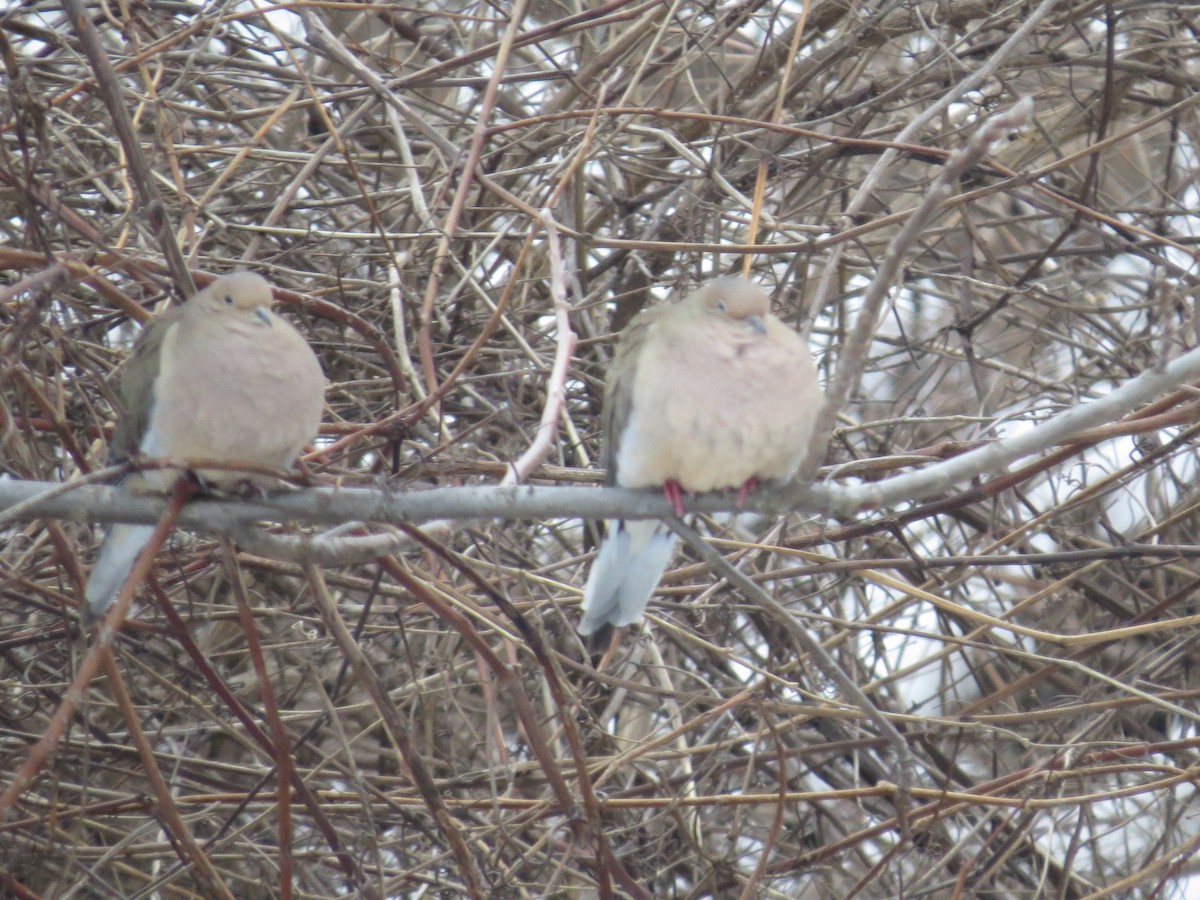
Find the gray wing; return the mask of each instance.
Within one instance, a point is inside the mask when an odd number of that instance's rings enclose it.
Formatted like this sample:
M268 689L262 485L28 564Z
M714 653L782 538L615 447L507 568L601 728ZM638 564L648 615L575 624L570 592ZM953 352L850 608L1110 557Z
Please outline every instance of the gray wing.
M601 419L604 439L599 463L606 469L605 484L611 486L617 484L617 462L620 441L633 406L633 392L638 366L648 334L660 317L661 306L639 314L623 333L607 377Z
M118 374L117 393L121 404L111 446L110 462L119 462L139 453L143 436L147 430L154 402L154 387L159 372L162 347L167 333L177 320L181 307L176 307L152 320L139 335L130 357Z

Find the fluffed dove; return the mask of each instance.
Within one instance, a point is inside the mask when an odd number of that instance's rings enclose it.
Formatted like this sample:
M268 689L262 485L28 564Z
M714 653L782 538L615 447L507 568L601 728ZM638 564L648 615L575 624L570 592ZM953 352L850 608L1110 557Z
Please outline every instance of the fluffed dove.
M739 487L738 504L759 480L787 479L803 462L822 397L812 356L803 338L769 312L769 297L760 287L740 277L718 278L680 302L645 310L626 328L607 378L602 420L605 440L602 456L607 484L633 488L660 487L681 516L683 493ZM579 633L588 636L604 625L625 626L639 621L670 559L677 539L665 523L653 520L611 520L585 587Z
M117 392L123 408L113 437L112 456L117 461L136 455L177 459L202 459L238 465L283 469L291 466L306 443L317 433L323 409L324 375L310 345L293 326L270 310L271 288L262 277L245 271L220 277L183 304L157 317L143 330L119 378ZM86 588L84 619L105 613L153 531L153 526L116 524L105 538ZM147 490L168 490L178 473L164 469L140 472L126 479L126 487ZM247 481L247 474L223 469L201 469L195 474L212 484L227 486ZM265 487L271 480L250 479Z

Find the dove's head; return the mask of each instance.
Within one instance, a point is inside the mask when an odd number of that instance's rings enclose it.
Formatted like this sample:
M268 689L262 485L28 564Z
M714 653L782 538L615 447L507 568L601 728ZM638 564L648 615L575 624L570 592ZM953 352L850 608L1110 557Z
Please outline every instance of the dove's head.
M716 279L692 295L685 301L698 311L727 318L735 322L745 324L758 333L765 333L765 318L769 312L769 295L758 285L741 277L725 276Z
M270 308L273 301L271 289L267 281L257 274L249 272L236 272L217 279L190 299L187 305L193 313L236 315L253 318L264 324L271 324Z

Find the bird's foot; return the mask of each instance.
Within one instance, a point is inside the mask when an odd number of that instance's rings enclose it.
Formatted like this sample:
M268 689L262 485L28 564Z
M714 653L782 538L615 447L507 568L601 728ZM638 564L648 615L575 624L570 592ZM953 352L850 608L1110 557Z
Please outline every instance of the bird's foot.
M758 484L758 479L752 476L744 482L738 490L735 500L735 508L740 511L748 498L749 494L757 488Z
M678 481L671 479L664 483L663 488L663 493L665 498L671 505L675 515L681 518L684 514L683 500L684 492Z
M256 480L252 478L245 478L240 480L234 485L236 495L244 499L264 501L269 497L271 492L266 484L260 480Z

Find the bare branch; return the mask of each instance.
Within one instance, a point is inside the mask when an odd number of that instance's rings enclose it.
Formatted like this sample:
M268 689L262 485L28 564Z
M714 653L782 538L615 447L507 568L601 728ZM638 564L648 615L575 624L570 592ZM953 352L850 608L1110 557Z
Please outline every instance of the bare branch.
M234 532L254 522L306 522L316 524L338 524L350 522L419 523L440 519L667 518L672 510L659 491L636 491L612 487L598 488L503 485L495 487L461 487L414 491L339 487L296 490L256 501L203 499L189 504L178 517L182 526L210 532ZM1200 347L1155 370L1147 371L1101 398L1073 407L1013 437L998 440L921 470L861 485L841 485L828 482L790 487L781 496L768 487L753 494L745 509L764 512L814 512L849 518L868 510L877 510L943 493L980 476L998 473L1010 464L1069 442L1087 429L1115 420L1173 388L1200 379ZM103 522L154 523L163 514L163 500L82 481L74 485L27 482L0 482L0 521L52 517ZM719 493L686 498L687 512L731 512L736 509L733 496Z

